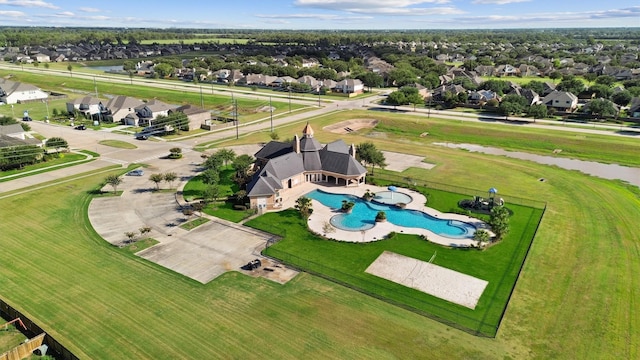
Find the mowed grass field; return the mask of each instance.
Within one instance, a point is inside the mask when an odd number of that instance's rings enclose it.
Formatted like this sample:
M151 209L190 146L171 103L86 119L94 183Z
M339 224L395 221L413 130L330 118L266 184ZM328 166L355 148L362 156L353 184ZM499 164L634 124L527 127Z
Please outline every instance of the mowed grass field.
M384 359L448 358L453 359L514 359L639 358L640 322L637 309L640 281L640 236L637 231L640 208L638 192L618 182L596 179L579 173L518 160L438 147L407 134L395 133L374 136L366 131L343 135L324 132L321 125L341 119L336 114L312 121L316 138L323 142L342 137L347 143L373 140L379 148L420 155L439 166L431 170L411 168L401 176L419 176L431 181L481 189L496 187L502 192L549 202L547 211L495 339L479 338L315 277L303 274L284 286L230 272L205 286L106 245L87 223L86 211L90 194L105 177L105 173L10 197L0 193L0 296L33 319L81 358L242 358L252 356L291 359L361 358ZM304 123L278 129L281 139L299 133ZM242 139L247 142L268 140L267 132ZM583 148L584 154L597 154L598 148ZM353 112L350 117L367 115ZM387 119L401 122L403 117Z

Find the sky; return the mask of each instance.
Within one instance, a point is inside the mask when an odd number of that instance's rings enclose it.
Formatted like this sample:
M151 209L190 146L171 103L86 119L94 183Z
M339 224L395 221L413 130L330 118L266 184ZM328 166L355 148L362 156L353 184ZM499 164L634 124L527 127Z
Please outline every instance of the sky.
M178 1L160 0L152 1L130 0L86 1L70 0L0 0L0 26L45 26L159 28L264 29L332 30L439 29L497 29L520 28L621 27L640 27L640 0L467 0L218 0L184 0Z

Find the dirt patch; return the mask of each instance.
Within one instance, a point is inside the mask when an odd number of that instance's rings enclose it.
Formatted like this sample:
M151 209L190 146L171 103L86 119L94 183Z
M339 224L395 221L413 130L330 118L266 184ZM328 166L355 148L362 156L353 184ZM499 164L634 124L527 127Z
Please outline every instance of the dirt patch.
M366 128L374 128L377 124L379 120L371 119L353 119L344 121L334 124L323 127L323 130L339 134L346 134Z
M275 261L268 258L260 258L261 262L261 266L257 269L251 270L241 270L241 272L253 277L262 277L267 279L273 281L277 282L281 284L285 284L292 279L298 274L298 271L288 268L278 262Z

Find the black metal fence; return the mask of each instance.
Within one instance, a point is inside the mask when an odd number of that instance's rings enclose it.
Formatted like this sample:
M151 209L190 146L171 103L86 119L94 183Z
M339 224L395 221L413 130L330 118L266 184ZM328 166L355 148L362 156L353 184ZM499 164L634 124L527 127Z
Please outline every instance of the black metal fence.
M440 306L418 295L414 296L410 292L402 291L390 284L386 287L384 282L376 282L335 269L299 256L270 246L275 242L269 243L263 252L263 255L275 258L290 267L309 273L410 311L476 336L492 338L496 336L514 290L521 273L546 209L546 202L529 199L508 195L500 195L506 202L542 210L542 214L538 219L533 233L525 232L520 236L518 249L525 246L523 257L515 255L511 259L505 273L517 267L517 274L508 296L502 308L498 321L492 320L486 321L486 315L480 320L465 315L450 308ZM389 182L398 186L412 188L423 187L472 196L478 195L479 190L388 174L376 174L373 178L374 182ZM284 238L286 238L286 229L274 229ZM487 306L491 307L496 301L496 292ZM506 278L506 274L501 279L498 287L502 286ZM530 218L529 223L534 219Z
M409 177L404 177L391 174L377 173L374 175L369 175L366 182L378 185L381 183L403 187L412 188L421 187L445 191L469 196L472 197L486 193L479 190L435 182ZM507 194L498 194L498 196L504 199L505 203L509 203L519 205L540 209L546 209L546 202L530 199L520 197Z

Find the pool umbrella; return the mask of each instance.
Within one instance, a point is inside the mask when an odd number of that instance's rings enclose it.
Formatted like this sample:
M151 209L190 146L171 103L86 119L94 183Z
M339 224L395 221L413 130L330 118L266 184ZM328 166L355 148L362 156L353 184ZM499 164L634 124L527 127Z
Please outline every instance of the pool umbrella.
M391 199L393 199L393 194L396 190L397 192L397 187L392 185L388 187L388 190L392 191L391 192Z

